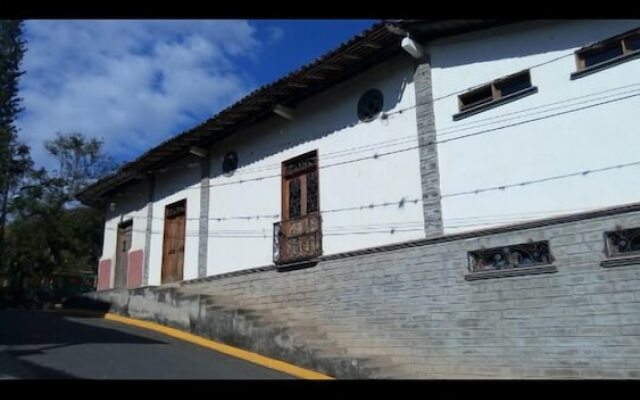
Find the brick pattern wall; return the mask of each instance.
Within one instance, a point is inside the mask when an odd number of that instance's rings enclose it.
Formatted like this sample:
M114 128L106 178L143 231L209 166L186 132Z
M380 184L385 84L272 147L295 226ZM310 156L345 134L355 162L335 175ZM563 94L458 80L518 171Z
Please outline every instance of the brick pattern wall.
M416 102L416 114L420 159L423 199L423 209L425 224L425 233L427 237L442 234L443 228L441 209L439 175L437 147L435 144L436 138L435 117L432 100L432 91L430 59L426 57L418 62L414 75Z
M155 180L156 178L154 174L150 174L148 177L148 198L147 209L146 232L152 232L153 217L153 204L155 193ZM151 243L151 235L147 233L145 236L145 242L144 253L146 256L144 257L143 274L142 281L144 285L148 285L149 279L149 258Z
M640 264L608 268L601 267L600 262L605 259L603 231L640 226L640 211L636 211L501 233L464 238L320 262L316 267L285 272L271 270L196 283L207 287L207 292L243 299L244 303L274 310L303 310L307 317L328 330L355 354L376 353L390 356L394 364L404 366L404 372L397 377L442 378L640 378ZM559 272L549 274L467 281L467 251L526 242L548 240Z
M205 158L201 162L200 203L199 230L198 259L198 277L201 278L206 277L207 273L207 258L209 215L209 202L210 190L209 186L210 182L210 176L211 162L209 158Z

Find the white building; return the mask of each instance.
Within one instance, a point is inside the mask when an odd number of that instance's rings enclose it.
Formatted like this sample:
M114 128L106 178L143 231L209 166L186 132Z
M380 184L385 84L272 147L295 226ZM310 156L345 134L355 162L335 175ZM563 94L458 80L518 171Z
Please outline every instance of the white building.
M640 136L635 132L634 111L639 109L640 21L542 21L513 23L489 21L449 21L380 23L312 63L252 93L204 123L160 145L123 167L118 173L91 186L79 196L85 203L104 206L107 214L102 258L99 270L99 289L155 285L277 264L285 268L311 263L321 257L372 247L634 202L640 199L636 176L640 162Z

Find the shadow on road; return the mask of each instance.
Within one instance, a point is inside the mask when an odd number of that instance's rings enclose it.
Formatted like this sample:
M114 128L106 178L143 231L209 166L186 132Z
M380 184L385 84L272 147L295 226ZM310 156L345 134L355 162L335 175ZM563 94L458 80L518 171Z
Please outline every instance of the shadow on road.
M166 344L166 342L158 341L112 329L99 327L74 321L69 318L81 317L91 319L102 319L97 316L83 315L66 315L54 312L5 310L0 312L0 345L35 345L39 344L54 345L68 345L90 343L121 343L144 344Z
M50 350L82 344L165 344L168 343L116 330L92 325L91 318L97 321L102 319L99 314L69 314L54 312L18 310L0 310L0 377L5 376L23 378L75 378L75 376L41 365L25 358L30 356L46 354ZM83 318L81 323L78 318Z
M30 354L33 352L13 351L0 352L0 379L14 378L27 379L78 379L78 377L50 367L46 367L24 359L20 359L21 356Z

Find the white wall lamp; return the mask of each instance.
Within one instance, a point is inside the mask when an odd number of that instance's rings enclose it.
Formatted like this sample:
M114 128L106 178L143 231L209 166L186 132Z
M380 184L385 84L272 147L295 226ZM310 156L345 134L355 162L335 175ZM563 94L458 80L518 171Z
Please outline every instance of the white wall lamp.
M423 57L425 53L423 46L418 43L408 36L406 36L401 43L401 47L408 53L415 58L419 59Z
M189 150L190 153L199 157L203 158L207 158L208 156L208 152L204 149L200 147L196 146L191 146Z
M295 110L291 108L278 104L274 107L273 111L277 114L284 118L289 120L293 120L295 117Z

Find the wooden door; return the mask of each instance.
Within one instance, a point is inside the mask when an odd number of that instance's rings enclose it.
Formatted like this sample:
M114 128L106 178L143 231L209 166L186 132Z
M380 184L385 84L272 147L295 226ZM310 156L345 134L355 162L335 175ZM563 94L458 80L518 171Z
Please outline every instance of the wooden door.
M116 261L114 283L114 288L126 288L126 278L128 267L128 254L131 248L132 234L132 221L122 222L118 227L117 238Z
M185 244L186 206L186 200L184 200L165 207L165 221L162 270L162 283L166 283L178 281L183 279L184 250Z

